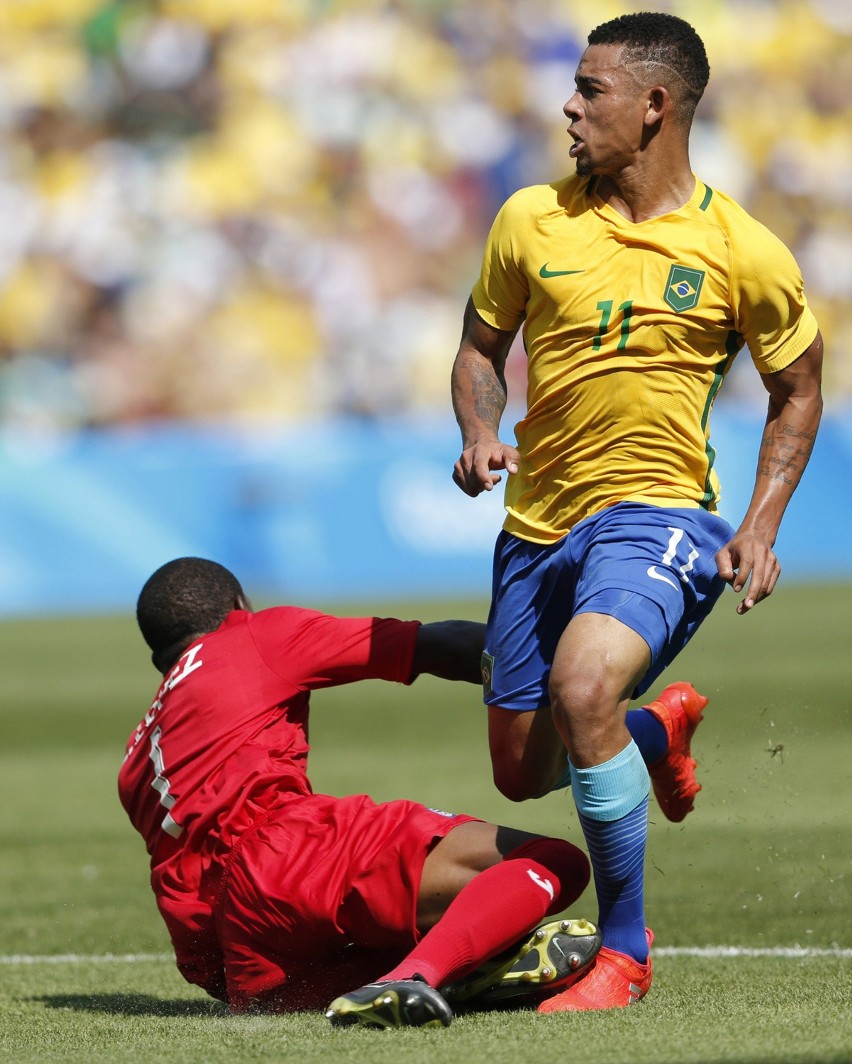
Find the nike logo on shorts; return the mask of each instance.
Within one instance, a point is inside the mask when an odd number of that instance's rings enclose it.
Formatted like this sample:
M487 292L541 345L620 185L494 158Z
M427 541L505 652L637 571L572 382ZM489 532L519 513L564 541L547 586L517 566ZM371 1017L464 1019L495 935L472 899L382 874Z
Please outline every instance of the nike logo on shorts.
M676 589L678 589L678 585L669 576L659 572L656 566L650 566L647 570L647 575L653 579L659 580L665 582Z

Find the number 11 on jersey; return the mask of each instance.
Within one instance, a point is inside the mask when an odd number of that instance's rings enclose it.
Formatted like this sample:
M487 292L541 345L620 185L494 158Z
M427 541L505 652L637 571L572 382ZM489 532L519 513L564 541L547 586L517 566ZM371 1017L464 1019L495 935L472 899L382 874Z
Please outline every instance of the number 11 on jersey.
M597 303L597 308L601 313L601 319L593 340L593 350L597 352L601 348L603 339L608 329L612 313L613 305L613 300L605 300ZM620 304L618 310L622 315L619 340L616 350L622 350L626 348L627 341L633 309L633 300L627 300Z

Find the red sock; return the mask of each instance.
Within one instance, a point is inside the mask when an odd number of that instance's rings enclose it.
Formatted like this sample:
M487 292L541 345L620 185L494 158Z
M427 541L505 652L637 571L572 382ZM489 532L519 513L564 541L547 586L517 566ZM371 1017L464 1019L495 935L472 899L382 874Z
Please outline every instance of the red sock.
M476 875L459 893L440 920L396 968L380 979L406 979L420 973L433 987L441 986L474 970L485 961L507 949L548 915L559 912L578 898L589 882L589 862L580 850L565 840L542 838L529 841L508 854L503 861Z

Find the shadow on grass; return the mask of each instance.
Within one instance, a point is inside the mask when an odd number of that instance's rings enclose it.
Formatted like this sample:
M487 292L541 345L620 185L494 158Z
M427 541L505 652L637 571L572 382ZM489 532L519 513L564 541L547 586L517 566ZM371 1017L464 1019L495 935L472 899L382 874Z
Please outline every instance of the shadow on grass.
M165 1000L142 994L107 993L103 994L53 994L26 999L41 1004L47 1008L130 1016L188 1017L219 1016L229 1016L229 1011L225 1005L215 1001Z

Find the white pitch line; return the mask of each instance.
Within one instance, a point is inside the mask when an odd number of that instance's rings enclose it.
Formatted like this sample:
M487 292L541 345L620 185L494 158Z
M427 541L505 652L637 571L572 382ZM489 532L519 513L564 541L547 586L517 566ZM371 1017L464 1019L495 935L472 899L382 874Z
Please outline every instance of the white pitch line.
M28 955L24 954L0 955L0 965L19 966L42 964L55 965L70 964L152 963L174 961L173 955L164 953L150 954L141 953L135 954L76 954L71 953L51 955Z
M821 958L852 959L852 948L830 947L778 947L756 948L725 946L706 947L660 947L653 950L654 957L690 957L714 959L733 958L786 958L790 959ZM42 964L52 965L73 964L153 963L174 962L173 956L167 953L105 954L70 954L28 955L24 954L0 955L0 965L19 966Z
M756 948L724 946L715 947L660 947L652 951L655 957L664 956L674 957L681 956L709 958L735 958L739 957L818 958L834 957L844 959L852 959L852 948L830 947L826 948L812 947L778 947Z

